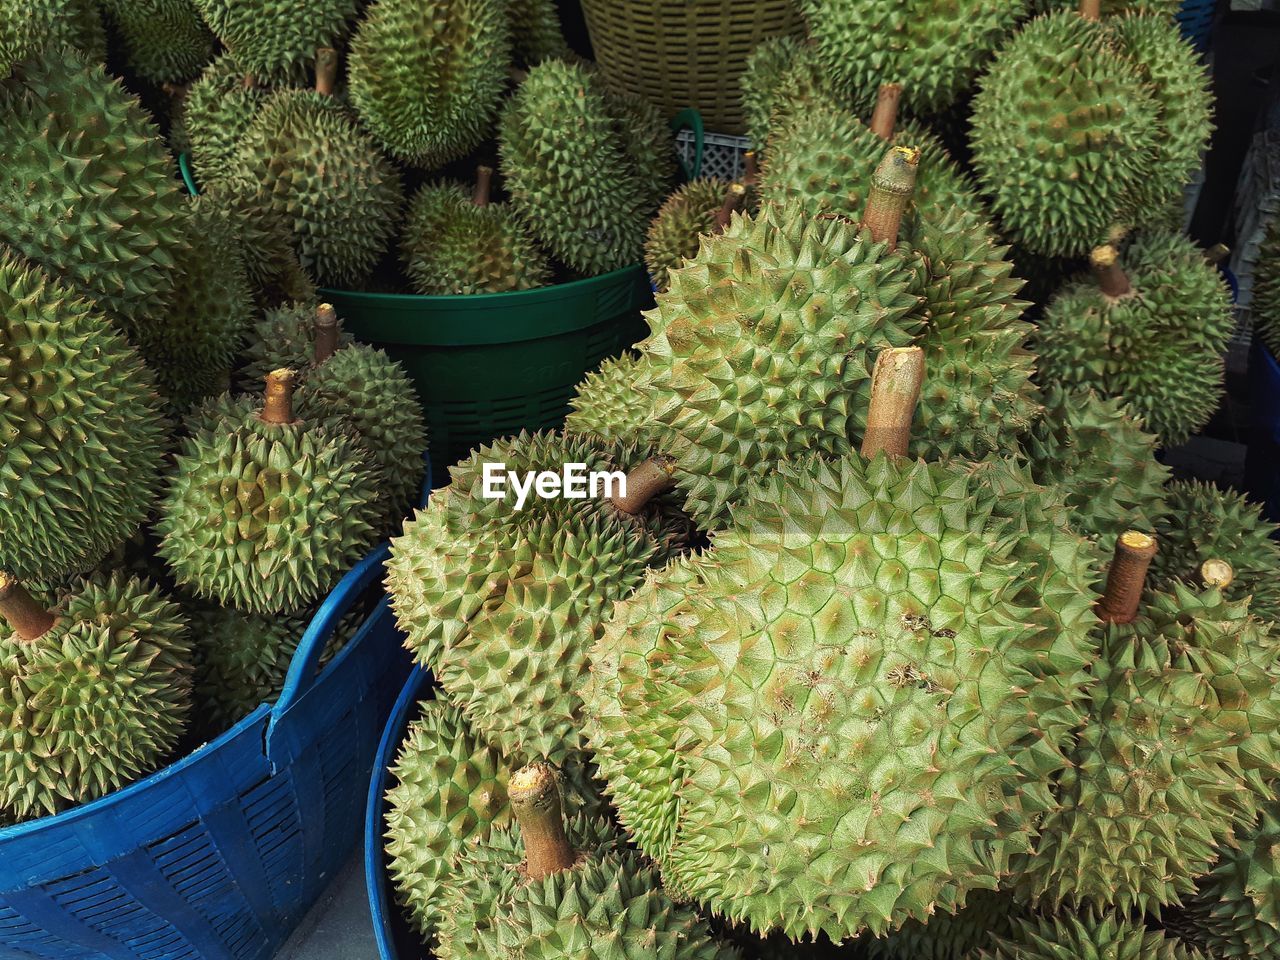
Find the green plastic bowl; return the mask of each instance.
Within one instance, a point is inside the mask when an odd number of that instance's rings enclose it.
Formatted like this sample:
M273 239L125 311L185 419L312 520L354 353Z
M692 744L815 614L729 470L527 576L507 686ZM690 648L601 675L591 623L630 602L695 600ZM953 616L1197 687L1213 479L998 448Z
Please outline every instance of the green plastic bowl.
M432 296L368 293L322 288L320 295L333 304L344 325L356 338L379 346L402 365L414 382L430 429L431 466L437 483L448 482L447 466L464 458L479 444L526 429L554 428L562 424L577 382L604 359L617 354L647 333L640 311L652 305L652 290L644 267L637 265L585 280L525 291L467 296Z

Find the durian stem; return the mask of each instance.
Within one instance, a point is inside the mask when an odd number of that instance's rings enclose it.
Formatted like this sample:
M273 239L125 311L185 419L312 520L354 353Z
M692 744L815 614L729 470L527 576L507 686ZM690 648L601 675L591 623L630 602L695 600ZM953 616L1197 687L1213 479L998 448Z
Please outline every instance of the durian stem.
M244 89L253 89L257 84L254 74L250 72L246 72L242 79L242 85Z
M516 772L508 782L508 798L519 825L525 850L525 875L531 880L539 880L572 867L576 859L576 854L565 833L558 779L555 769L546 763L535 763Z
M862 457L869 459L882 452L892 457L907 456L912 424L924 377L924 351L918 346L883 349L877 357L873 371L867 429L861 447Z
M674 487L674 477L675 461L670 458L659 455L646 460L628 472L626 478L625 495L612 497L613 505L622 512L631 515L638 514L653 499Z
M1223 243L1217 243L1205 251L1205 257L1206 261L1215 266L1221 263L1230 255L1231 251L1230 247Z
M490 202L492 177L494 172L492 167L485 165L479 165L476 171L476 182L473 192L472 203L479 207L486 207Z
M315 89L317 93L326 96L332 96L336 85L338 62L338 55L335 49L328 47L321 47L316 51L315 72Z
M1211 558L1204 561L1199 568L1201 579L1206 587L1215 587L1219 589L1225 589L1234 581L1234 570L1230 563L1224 560Z
M887 142L892 139L896 123L899 102L902 92L902 85L897 83L880 84L877 96L877 101L870 121L869 128L874 134Z
M1132 292L1132 287L1128 277L1119 262L1118 252L1114 246L1103 245L1095 248L1091 251L1090 259L1099 287L1103 294L1114 299L1124 297Z
M25 641L33 641L44 635L55 624L55 617L47 610L15 579L4 573L0 573L0 614L8 623L18 637Z
M1114 556L1109 570L1105 590L1096 610L1103 623L1128 623L1136 618L1148 568L1157 550L1155 537L1138 531L1130 530L1121 534L1117 539Z
M714 233L718 234L724 231L731 222L733 213L738 210L744 205L746 194L746 187L740 183L734 183L727 189L722 206L715 216Z
M1080 16L1085 19L1096 21L1101 19L1101 0L1081 0L1079 8Z
M336 353L338 347L339 331L339 323L335 308L331 304L323 303L316 308L315 323L314 350L314 364L318 366L324 363Z
M262 422L274 425L286 425L296 422L293 411L293 397L296 375L293 370L283 368L274 370L266 375L266 384L264 394L264 404L260 416Z
M893 146L887 151L872 176L867 205L860 225L861 229L869 231L874 242L887 242L891 247L896 246L902 218L913 196L920 155L920 150L911 147Z
M744 153L744 165L743 182L746 186L751 187L757 185L759 181L759 166L757 154L755 150L749 150Z

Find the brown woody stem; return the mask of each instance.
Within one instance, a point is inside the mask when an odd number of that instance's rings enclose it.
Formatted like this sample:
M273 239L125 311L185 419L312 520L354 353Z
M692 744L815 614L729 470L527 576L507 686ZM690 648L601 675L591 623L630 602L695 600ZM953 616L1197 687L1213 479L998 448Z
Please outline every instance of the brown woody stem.
M472 202L475 206L484 207L490 203L492 176L494 172L492 167L481 165L476 169L476 182L473 192Z
M872 176L867 205L860 227L869 231L874 242L887 242L891 247L896 245L901 222L913 195L920 156L920 150L911 147L893 146L887 151Z
M1225 260L1230 255L1231 251L1230 247L1223 243L1216 243L1205 251L1205 258L1210 264L1215 265L1219 264Z
M338 65L338 55L335 49L328 47L321 47L316 51L315 72L315 91L325 96L332 96L335 90Z
M1137 531L1129 530L1118 536L1114 555L1108 574L1105 590L1096 610L1103 623L1129 623L1136 617L1149 565L1157 550L1156 540L1153 536Z
M876 104L870 121L869 128L875 135L886 141L890 141L893 136L896 123L899 102L902 92L902 85L895 83L886 83L879 87Z
M577 856L565 833L558 780L555 769L546 763L535 763L516 772L508 782L508 798L519 825L525 850L525 875L532 880L539 880L572 867Z
M242 81L242 86L246 89L253 89L257 84L256 78L254 74L250 72L246 72L243 76Z
M884 348L877 357L873 372L868 422L861 448L862 457L869 459L882 452L892 457L907 456L912 424L924 377L924 353L921 347Z
M1091 252L1090 259L1099 287L1103 294L1113 299L1123 297L1131 293L1132 289L1129 279L1119 262L1118 252L1114 246L1104 245L1094 248Z
M1084 19L1096 21L1101 19L1101 0L1081 0L1079 8L1079 13Z
M665 456L656 456L645 460L626 474L625 495L612 497L613 505L622 512L633 515L639 513L651 500L674 487L674 477L675 461Z
M1212 558L1204 561L1201 565L1199 570L1202 581L1207 587L1215 587L1223 590L1234 581L1234 570L1230 563L1220 559Z
M44 635L54 625L55 617L47 610L15 579L4 573L0 573L0 613L20 639L24 641L33 641Z
M740 183L734 183L727 189L722 206L716 215L715 220L714 233L718 234L724 231L731 222L733 213L742 208L745 202L746 194L746 187Z
M757 154L755 150L749 150L744 153L744 166L743 183L749 187L754 186L759 183L759 166Z
M267 374L264 395L264 404L260 416L262 422L275 425L286 425L296 422L293 410L293 397L296 375L293 370L281 368Z
M339 323L335 308L331 304L323 303L316 308L314 340L314 364L318 366L324 363L336 353L338 347L339 333Z

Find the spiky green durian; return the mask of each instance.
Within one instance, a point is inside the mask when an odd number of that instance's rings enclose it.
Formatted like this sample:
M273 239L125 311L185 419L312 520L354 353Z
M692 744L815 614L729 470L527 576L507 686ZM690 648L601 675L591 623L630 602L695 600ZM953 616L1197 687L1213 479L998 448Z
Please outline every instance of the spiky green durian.
M106 55L106 37L96 0L0 0L0 81L7 76L14 64L34 56L45 47L71 46L82 52L88 61L102 62Z
M1120 918L1108 914L1101 916L1065 916L1056 918L1019 921L1017 931L992 950L984 950L977 956L982 960L1206 960L1200 952L1161 932L1145 927L1142 922Z
M1254 328L1275 356L1280 356L1280 220L1274 220L1266 227L1259 251L1254 276L1250 306Z
M466 155L488 135L496 116L500 98L506 87L511 48L506 3L494 0L376 0L359 23L351 42L347 68L351 101L370 133L395 157L413 165L432 169Z
M878 458L780 463L746 498L708 552L667 565L617 608L591 655L591 680L584 691L591 747L622 822L641 849L659 862L667 888L761 934L777 929L793 938L822 931L834 940L961 908L969 891L994 888L1011 855L1030 847L1034 815L1052 805L1044 780L1065 763L1060 746L1076 724L1092 623L1087 544L1066 529L1066 513L1051 495L1006 461L930 463Z
M657 438L652 420L653 408L652 397L638 388L640 362L632 352L604 361L596 371L587 374L569 403L573 411L566 417L565 428L567 432L593 436L605 441L637 442L643 445L655 445Z
M0 607L11 628L0 630L0 786L0 807L17 821L42 816L102 797L160 766L183 733L191 703L190 647L186 622L177 606L146 580L98 576L79 582L48 612L17 583L0 572Z
M400 365L378 348L354 343L340 349L309 372L297 395L297 412L306 421L340 433L344 422L354 428L378 476L378 497L383 521L378 528L397 527L418 500L424 476L424 456L427 450L427 430L413 384Z
M1190 239L1175 233L1153 232L1136 239L1123 255L1124 267L1119 267L1113 247L1095 250L1095 263L1112 277L1080 278L1063 288L1045 309L1036 341L1040 382L1070 389L1091 388L1104 397L1122 399L1164 446L1174 446L1205 425L1216 410L1223 391L1224 371L1223 355L1235 325L1229 289L1219 273ZM1117 295L1103 291L1117 276L1131 288Z
M1118 399L1103 399L1087 389L1069 393L1054 385L1045 392L1045 411L1026 439L1025 448L1032 473L1038 483L1060 489L1071 512L1074 528L1085 536L1096 538L1110 551L1116 536L1130 528L1152 533L1163 509L1164 485L1171 472L1155 460L1156 438L1143 429L1141 421L1131 416Z
M528 289L546 286L552 280L549 262L507 205L488 203L486 186L482 202L456 183L443 182L425 185L415 194L406 221L400 247L401 259L415 291L425 295L466 295Z
M502 464L523 478L526 471L561 473L569 463L585 464L588 472L620 469L600 444L588 438L545 433L523 434L482 447L450 470L451 484L405 525L403 536L393 540L387 580L394 611L417 661L429 667L478 733L516 763L542 758L559 763L581 751L579 686L586 671L586 656L612 603L631 592L660 553L660 543L645 525L619 513L602 497L544 499L532 492L520 507L509 482L500 499L485 498L485 464Z
M862 942L869 960L966 960L973 957L978 949L991 945L995 937L1006 936L1012 931L1014 920L1023 912L1009 894L999 891L977 890L968 896L966 906L957 913L936 913L926 921L910 920L897 930L882 937L865 937Z
M99 0L122 42L125 62L130 71L145 80L154 83L178 83L195 77L214 55L214 38L191 0Z
M1054 256L1082 255L1105 240L1114 224L1134 222L1141 199L1169 188L1153 181L1164 172L1157 165L1161 110L1139 66L1119 49L1107 26L1067 10L1033 19L999 51L988 72L981 78L973 106L971 139L975 172L1008 236L1036 253Z
M555 0L508 0L508 13L516 58L526 66L531 67L549 59L571 60L574 55L564 38Z
M927 116L944 109L968 88L993 51L1004 41L1026 9L1027 0L958 0L942 9L927 0L803 0L801 5L816 56L839 89L852 100L859 111L868 111L874 102L879 84L890 82L903 84L903 108L914 116Z
M1171 20L1181 7L1181 0L1100 0L1100 15L1104 17L1112 17L1130 12L1158 14ZM1080 5L1079 0L1032 0L1032 10L1037 13L1044 13L1053 10L1078 10Z
M667 119L657 107L637 94L622 93L609 87L603 87L602 91L608 111L613 119L616 137L623 146L637 175L641 190L642 204L648 213L657 208L668 194L677 167L674 138Z
M279 368L294 369L303 383L313 362L315 350L317 306L313 303L295 302L265 311L262 317L249 331L237 380L245 389L258 390L269 372ZM350 333L340 327L338 335L338 347L345 347L353 342Z
M409 918L419 935L430 942L445 918L442 912L446 890L452 880L455 863L468 847L487 841L495 830L507 830L513 822L506 786L511 770L498 752L477 737L459 710L445 700L431 700L420 704L421 716L410 725L391 772L395 785L387 792L386 849L392 881ZM598 787L580 765L570 765L560 771L566 808L572 815L582 811L596 818L608 813Z
M316 55L317 48L330 46L345 32L347 23L358 11L358 0L273 0L269 4L257 0L193 0L207 24L246 71L272 78L294 71L302 63L311 61Z
M1194 891L1194 879L1211 869L1218 846L1255 819L1259 802L1274 796L1267 782L1280 773L1280 689L1276 664L1280 646L1262 622L1249 615L1247 603L1226 601L1216 587L1199 592L1177 582L1170 593L1149 592L1135 621L1102 629L1100 655L1091 668L1094 679L1088 720L1080 729L1071 767L1059 774L1055 791L1061 804L1042 819L1035 852L1019 865L1016 882L1024 893L1044 905L1157 912Z
M320 92L284 89L273 94L259 110L236 151L234 167L260 180L266 189L269 213L290 225L300 263L317 281L350 286L364 280L382 255L397 229L402 197L399 175L341 103Z
M254 82L247 82L245 70L230 53L223 53L206 67L189 89L182 108L181 125L186 141L189 163L203 191L230 175L237 146L268 95L268 91Z
M153 377L136 352L91 305L0 245L0 569L27 580L51 580L86 571L139 529L159 486L167 431Z
M501 167L513 207L545 249L578 273L593 275L636 263L642 259L644 234L655 200L651 205L652 175L636 168L630 139L619 137L619 123L588 69L551 59L533 68L505 107L500 124Z
M668 270L679 266L697 253L702 235L712 233L716 228L717 216L723 207L730 183L716 178L693 180L677 188L665 201L649 227L645 243L645 259L652 279L659 289L665 288Z
M66 47L49 49L40 58L20 65L8 80L0 81L0 115L4 115L5 133L0 139L0 241L116 318L131 320L161 306L171 294L176 253L184 242L181 199L173 162L152 122L137 100L99 65L91 65L79 54Z
M739 80L747 135L757 149L764 148L773 130L786 124L793 113L803 113L809 106L845 102L836 92L830 77L819 62L811 44L793 36L780 36L768 39L759 44L748 59L745 71Z
M1161 548L1152 562L1153 581L1167 588L1174 578L1193 584L1200 583L1200 566L1209 559L1227 560L1234 572L1234 579L1223 591L1230 600L1250 599L1249 610L1253 615L1269 621L1280 622L1280 540L1275 539L1280 527L1266 520L1259 506L1237 493L1196 481L1178 481L1169 484L1165 492L1164 509L1154 524Z
M178 583L203 598L249 613L295 614L329 591L374 542L378 503L375 476L358 441L293 417L291 371L279 370L268 376L266 406L214 431L198 431L185 441L161 504L156 530L161 539L158 549Z

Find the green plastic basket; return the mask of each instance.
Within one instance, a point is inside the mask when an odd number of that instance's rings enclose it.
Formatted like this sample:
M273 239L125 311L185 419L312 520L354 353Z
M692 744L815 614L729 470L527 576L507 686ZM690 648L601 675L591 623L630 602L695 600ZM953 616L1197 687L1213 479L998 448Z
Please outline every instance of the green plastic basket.
M526 429L552 428L561 425L577 382L604 359L619 353L647 332L640 313L652 304L652 290L644 268L637 265L592 278L533 290L468 296L432 296L366 293L323 288L319 293L333 304L344 325L355 337L383 348L404 367L415 383L431 433L430 445L433 473L439 483L448 482L447 466L464 458L479 444Z

